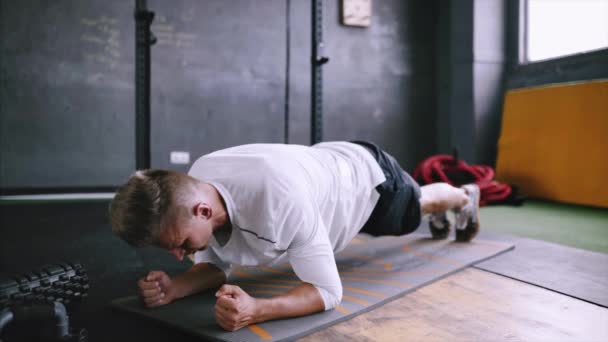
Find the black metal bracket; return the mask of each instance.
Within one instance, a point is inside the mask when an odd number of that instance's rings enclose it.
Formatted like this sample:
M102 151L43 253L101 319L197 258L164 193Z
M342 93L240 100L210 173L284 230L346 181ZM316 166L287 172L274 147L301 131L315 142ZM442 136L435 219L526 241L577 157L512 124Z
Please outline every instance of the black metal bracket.
M150 66L150 46L154 44L156 39L149 28L154 18L154 12L147 10L146 0L136 0L136 6L134 14L135 22L135 84L136 91L135 98L136 123L135 128L136 142L136 169L145 169L150 168L151 155L150 140L150 81L151 77Z
M323 92L323 78L322 67L325 63L329 62L329 58L324 55L323 30L323 0L312 0L312 53L311 64L312 68L311 83L311 144L315 144L323 140L323 131L322 127L323 111L323 102L322 98Z

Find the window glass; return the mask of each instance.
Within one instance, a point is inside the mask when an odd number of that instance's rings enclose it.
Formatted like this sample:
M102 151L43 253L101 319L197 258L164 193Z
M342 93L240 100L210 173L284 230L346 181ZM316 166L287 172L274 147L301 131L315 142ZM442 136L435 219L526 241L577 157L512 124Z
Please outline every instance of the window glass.
M528 61L535 61L604 48L608 47L608 0L527 0L527 37L526 56Z

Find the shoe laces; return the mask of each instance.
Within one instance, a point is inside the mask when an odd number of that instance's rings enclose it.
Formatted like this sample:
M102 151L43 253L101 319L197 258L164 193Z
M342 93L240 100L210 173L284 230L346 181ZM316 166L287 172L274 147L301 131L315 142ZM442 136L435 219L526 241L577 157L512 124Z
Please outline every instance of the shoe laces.
M430 216L430 220L435 228L445 228L446 222L447 221L446 212L440 212L438 213L432 213Z
M469 199L468 203L463 207L459 209L454 210L455 216L455 225L457 229L465 229L470 221L475 223L477 216L479 191L476 186L465 186L463 187L467 192Z

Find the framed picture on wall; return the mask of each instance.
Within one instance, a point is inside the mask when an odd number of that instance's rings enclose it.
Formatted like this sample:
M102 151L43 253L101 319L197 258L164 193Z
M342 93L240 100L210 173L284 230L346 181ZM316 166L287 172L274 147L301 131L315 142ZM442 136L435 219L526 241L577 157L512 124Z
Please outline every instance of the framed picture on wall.
M341 14L342 24L348 26L367 27L371 24L372 4L372 0L341 0Z

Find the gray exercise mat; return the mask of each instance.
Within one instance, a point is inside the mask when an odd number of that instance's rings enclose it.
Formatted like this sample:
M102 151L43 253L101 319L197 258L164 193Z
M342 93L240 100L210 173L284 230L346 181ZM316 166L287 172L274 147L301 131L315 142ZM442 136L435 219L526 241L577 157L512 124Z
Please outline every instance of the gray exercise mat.
M213 308L216 300L211 291L179 300L169 305L147 310L137 297L125 297L111 302L115 307L200 337L205 340L222 341L282 341L296 339L370 310L413 290L447 276L471 265L512 249L513 245L508 243L477 240L470 243L460 243L449 240L430 240L426 235L413 234L400 237L356 238L346 250L336 255L344 290L343 302L334 310L303 317L263 323L247 327L235 332L226 332L215 323ZM269 297L285 292L300 283L287 264L270 267L236 268L228 282L240 286L254 297Z
M482 232L481 237L490 240L516 244L517 248L514 252L477 264L476 268L505 276L522 281L605 307L608 307L608 255L537 240Z

